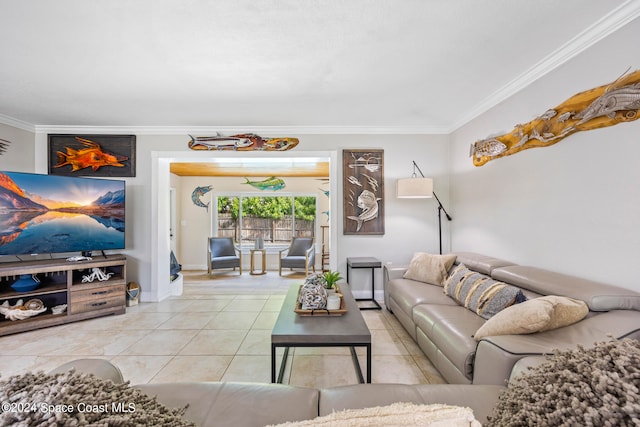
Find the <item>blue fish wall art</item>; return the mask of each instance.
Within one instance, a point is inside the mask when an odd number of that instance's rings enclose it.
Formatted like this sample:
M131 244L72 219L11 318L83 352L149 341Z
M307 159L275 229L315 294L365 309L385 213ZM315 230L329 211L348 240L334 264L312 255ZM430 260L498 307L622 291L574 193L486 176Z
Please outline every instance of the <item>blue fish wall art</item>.
M208 213L209 202L205 204L200 198L209 192L214 188L210 185L204 186L196 187L193 191L191 197L193 203L197 206L205 208Z

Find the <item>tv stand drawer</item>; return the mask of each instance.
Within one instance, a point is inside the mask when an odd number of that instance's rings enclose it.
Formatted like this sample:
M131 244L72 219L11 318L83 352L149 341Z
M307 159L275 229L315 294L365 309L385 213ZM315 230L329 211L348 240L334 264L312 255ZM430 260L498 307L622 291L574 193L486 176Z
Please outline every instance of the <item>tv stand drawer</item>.
M98 299L83 301L70 304L70 314L84 313L107 308L120 307L125 307L125 298L118 296L115 297Z
M125 285L112 285L110 286L97 287L83 290L72 290L70 294L70 302L72 306L82 302L100 299L100 300L115 297L120 297L124 304L126 296Z

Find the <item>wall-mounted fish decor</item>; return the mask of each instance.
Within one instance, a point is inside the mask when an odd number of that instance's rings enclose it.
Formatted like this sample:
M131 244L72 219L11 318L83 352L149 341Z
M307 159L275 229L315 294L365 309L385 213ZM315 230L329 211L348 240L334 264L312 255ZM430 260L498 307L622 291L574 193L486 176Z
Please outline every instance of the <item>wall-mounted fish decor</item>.
M11 143L10 141L4 139L0 139L0 155L4 154L8 147Z
M209 202L205 203L200 198L211 191L213 187L210 185L206 186L202 186L196 187L193 191L191 195L192 202L197 206L205 208L208 213Z
M529 148L550 146L576 132L611 126L624 122L634 121L640 118L640 69L629 74L625 74L612 83L579 93L568 99L556 107L547 111L535 119L525 124L516 125L511 132L500 136L483 139L472 144L470 153L475 166L480 166L494 159L510 155Z
M383 235L385 231L384 222L384 191L383 150L372 149L368 150L350 150L344 149L343 154L343 234L374 235Z
M217 133L215 136L201 137L188 136L192 139L188 142L188 147L193 150L223 150L246 151L286 151L291 149L298 145L299 141L297 138L263 138L258 135L252 133L224 136Z
M356 228L356 232L360 231L364 222L376 219L378 217L379 209L378 202L382 199L376 197L374 193L368 190L363 190L357 198L357 207L362 211L356 216L347 216L348 219L356 221L357 225Z
M102 167L110 166L124 168L123 162L127 161L128 157L107 152L102 150L101 145L91 140L79 137L74 137L78 142L87 148L76 149L69 147L65 147L67 153L59 151L56 153L58 162L54 167L55 168L71 165L73 172L86 168L90 168L95 171Z
M255 188L263 191L266 190L277 191L285 188L285 183L283 179L273 176L262 181L252 181L245 177L246 182L242 184L247 184Z

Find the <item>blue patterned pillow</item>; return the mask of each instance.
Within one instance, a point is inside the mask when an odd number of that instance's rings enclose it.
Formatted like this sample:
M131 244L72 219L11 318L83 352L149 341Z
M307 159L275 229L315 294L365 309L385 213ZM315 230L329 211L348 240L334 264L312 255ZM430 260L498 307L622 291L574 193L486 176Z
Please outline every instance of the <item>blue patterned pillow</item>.
M527 299L519 288L495 280L483 274L470 270L463 264L460 264L450 271L450 273L444 284L444 292L461 305L477 314L485 319L489 319L494 315L505 308L517 303L523 302Z

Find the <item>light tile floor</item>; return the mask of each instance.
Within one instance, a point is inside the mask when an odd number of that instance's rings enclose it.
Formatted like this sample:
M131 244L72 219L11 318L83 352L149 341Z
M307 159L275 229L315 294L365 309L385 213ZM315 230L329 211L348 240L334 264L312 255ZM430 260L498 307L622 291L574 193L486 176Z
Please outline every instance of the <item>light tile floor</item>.
M183 294L157 303L144 303L128 308L125 315L103 317L4 337L0 337L0 374L3 378L28 371L48 371L61 364L77 358L105 358L117 365L132 384L180 381L237 381L270 382L270 335L288 287L293 283L301 283L303 275L295 274L282 278L274 271L262 276L232 273L217 273L212 279L203 271L185 271L184 276ZM443 379L394 317L385 309L361 311L372 335L372 382L377 383L444 383ZM297 348L290 351L284 382L298 386L321 387L356 383L357 379L349 351L345 348ZM359 351L363 372L366 367L364 353Z

